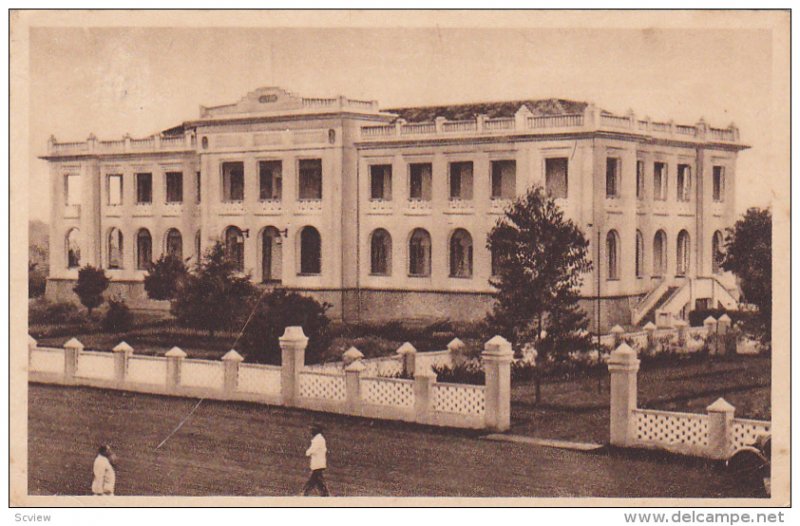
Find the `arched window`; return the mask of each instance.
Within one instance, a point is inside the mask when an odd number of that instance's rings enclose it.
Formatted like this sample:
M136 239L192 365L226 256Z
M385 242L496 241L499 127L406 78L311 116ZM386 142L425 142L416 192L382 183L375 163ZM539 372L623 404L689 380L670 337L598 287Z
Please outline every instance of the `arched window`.
M642 233L638 229L636 232L636 248L635 271L637 277L642 277L644 273L643 269L644 267L643 263L644 261L644 245Z
M391 261L392 243L390 234L384 229L379 228L374 231L371 236L370 247L370 273L376 275L391 275Z
M721 231L717 231L713 234L712 241L712 273L718 274L722 272L722 263L724 260L724 239Z
M244 272L244 236L242 231L236 226L230 226L225 230L224 237L224 242L225 254L229 261L233 264L235 269L239 272Z
M431 269L431 238L429 233L425 229L418 228L413 231L409 241L409 276L429 276Z
M140 270L147 270L150 266L152 259L152 239L148 229L142 228L137 232L136 241L136 259L137 263L136 268Z
M301 252L300 257L301 261L300 270L302 274L321 274L321 238L317 229L311 226L307 226L301 231L300 248Z
M676 274L682 276L686 275L689 271L690 261L690 240L688 232L686 230L682 230L678 235L677 240L677 257Z
M660 230L655 233L653 244L653 276L662 276L666 273L667 265L667 253L666 248L667 244L666 233L662 230Z
M615 230L608 231L606 242L607 270L607 275L609 280L619 279L619 236Z
M198 265L200 263L202 258L201 243L201 232L202 231L198 230L195 236L195 261Z
M107 243L107 260L109 269L117 269L122 268L123 262L123 233L117 228L112 228L109 232Z
M262 280L265 283L281 281L282 255L282 242L281 235L277 228L269 226L263 229L260 237L261 245L261 258Z
M166 251L167 255L171 256L183 260L182 243L182 236L178 230L173 228L168 230L166 236Z
M66 238L66 246L67 268L75 268L80 267L81 252L80 241L80 232L78 228L73 228L68 231Z
M499 275L501 262L500 253L499 249L495 246L490 247L491 267L491 276L495 276Z
M455 277L468 278L472 276L473 244L471 236L465 229L456 229L453 233L450 239L450 276Z

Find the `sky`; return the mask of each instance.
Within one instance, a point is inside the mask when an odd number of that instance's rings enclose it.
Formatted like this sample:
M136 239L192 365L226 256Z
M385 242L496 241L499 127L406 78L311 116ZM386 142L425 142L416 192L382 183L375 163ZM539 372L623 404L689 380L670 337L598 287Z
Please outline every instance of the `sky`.
M199 106L232 103L259 86L278 86L308 97L348 96L379 101L383 107L555 97L595 102L599 107L622 114L632 108L638 116L693 125L702 117L713 127L725 127L735 121L743 141L753 147L739 154L736 210L771 204L782 169L788 181L788 162L774 148L776 109L773 103L773 37L769 29L644 27L636 29L529 27L361 27L315 28L279 27L31 27L29 37L30 189L30 218L49 218L48 166L36 157L45 153L47 139L52 133L60 141L80 141L93 132L102 140L120 139L126 132L138 138L198 117Z

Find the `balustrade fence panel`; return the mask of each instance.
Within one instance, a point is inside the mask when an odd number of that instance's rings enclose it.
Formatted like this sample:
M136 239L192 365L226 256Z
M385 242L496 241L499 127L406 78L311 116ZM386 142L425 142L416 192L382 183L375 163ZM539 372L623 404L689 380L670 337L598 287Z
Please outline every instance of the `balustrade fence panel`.
M460 384L435 384L433 388L434 398L434 410L443 412L454 413L469 415L483 415L485 412L485 390L483 386L476 386Z
M79 352L76 376L81 377L101 379L114 379L115 375L114 356L110 353L87 351Z
M345 400L346 396L345 375L325 374L321 373L304 371L299 374L299 391L301 397L335 400Z
M362 378L361 383L361 391L363 400L368 403L380 405L387 405L399 407L412 407L414 404L414 382L410 380Z
M200 387L221 390L224 385L224 369L222 363L202 360L184 360L182 364L180 385L190 387Z
M730 440L732 453L744 446L753 444L759 435L763 434L770 433L771 429L771 422L734 418L732 422L731 431L732 435Z
M644 410L638 409L633 412L634 418L634 427L637 441L679 446L696 447L708 447L708 419L706 415L698 414Z
M399 357L392 357L390 358L368 359L362 361L366 368L362 375L363 376L388 376L399 375L403 370L403 365Z
M166 385L166 373L167 367L165 358L140 356L133 356L128 359L127 380L132 383L162 385Z
M49 349L39 348L31 352L30 367L30 371L49 373L63 374L65 365L64 349Z
M280 395L281 391L281 371L280 367L249 364L239 364L238 390L242 392L276 395Z

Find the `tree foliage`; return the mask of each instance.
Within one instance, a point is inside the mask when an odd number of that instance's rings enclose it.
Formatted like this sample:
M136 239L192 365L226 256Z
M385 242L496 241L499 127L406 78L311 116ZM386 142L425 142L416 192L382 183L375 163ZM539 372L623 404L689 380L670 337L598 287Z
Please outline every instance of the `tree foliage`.
M771 244L772 234L772 218L770 209L750 208L727 232L725 244L725 255L721 268L738 276L742 293L746 302L754 305L758 308L760 324L759 337L769 340L772 308L772 248Z
M253 308L252 317L245 328L237 346L250 360L265 363L280 363L280 349L278 340L287 326L301 326L309 341L306 351L306 363L315 363L329 345L331 340L328 331L329 320L325 312L332 306L327 303L321 303L310 297L280 289L274 289L264 294Z
M183 286L178 289L171 305L171 312L182 326L206 330L213 336L216 331L238 329L243 321L257 291L248 276L239 274L234 263L226 257L223 247L220 243L216 243L206 253L193 272L186 274Z
M108 287L110 281L102 268L96 268L90 265L87 265L79 270L77 283L73 289L78 296L82 304L87 308L89 316L91 316L93 309L101 305L104 301L103 293Z
M178 289L182 286L188 272L185 263L179 258L173 255L162 255L155 263L151 265L144 279L144 286L149 298L157 300L169 300L175 298Z
M526 343L532 343L539 353L539 363L544 363L570 351L588 349L590 340L585 330L589 322L577 303L583 274L591 270L591 263L588 259L588 241L578 227L570 220L565 218L563 212L541 187L534 186L514 203L489 234L488 247L493 253L494 275L490 282L497 290L495 305L487 321L494 330L507 337L518 350ZM542 331L546 331L548 337L542 342Z
M130 330L133 324L133 316L123 298L112 298L109 299L109 306L102 323L103 330L107 332L120 333Z

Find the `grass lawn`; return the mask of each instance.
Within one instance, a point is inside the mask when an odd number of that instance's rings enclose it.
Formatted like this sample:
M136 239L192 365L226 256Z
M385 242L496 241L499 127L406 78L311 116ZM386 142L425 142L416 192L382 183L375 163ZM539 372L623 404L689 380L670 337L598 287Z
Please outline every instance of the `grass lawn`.
M644 408L700 413L706 413L705 408L721 396L736 407L736 416L770 420L770 406L771 361L769 357L755 356L736 356L728 358L709 359L703 362L679 362L667 366L663 364L641 369L638 375L638 406ZM609 439L609 378L605 373L599 393L597 376L563 381L545 381L542 385L542 402L536 406L534 385L530 383L512 384L512 432L538 437L604 443Z
M117 495L208 495L275 496L296 495L308 474L304 451L309 440L308 427L313 421L325 425L329 451L327 479L334 496L458 496L737 497L749 495L729 474L700 462L603 452L593 454L482 440L477 433L347 417L245 403L204 401L183 427L160 449L154 449L195 405L196 400L84 388L74 388L33 384L29 386L28 482L30 495L88 495L91 482L91 467L98 443L112 443L118 455Z

